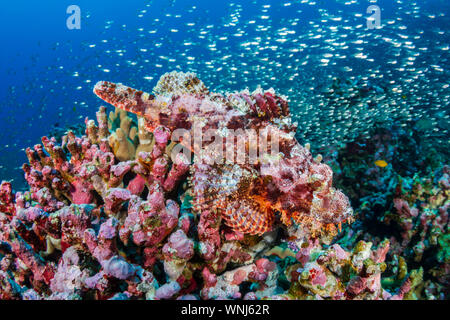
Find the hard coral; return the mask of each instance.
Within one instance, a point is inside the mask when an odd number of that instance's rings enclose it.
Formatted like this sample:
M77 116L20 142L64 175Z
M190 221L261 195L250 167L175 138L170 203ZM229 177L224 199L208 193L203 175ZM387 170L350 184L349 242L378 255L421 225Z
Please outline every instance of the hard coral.
M419 139L414 129L412 133L395 127L388 131L384 128L379 128L374 131L370 139L360 138L334 151L331 159L325 159L331 164L336 174L335 181L350 197L358 218L358 223L347 229L338 241L349 249L358 240L370 241L376 245L382 242L383 238L389 237L391 247L386 261L388 266L386 277L382 281L385 288L393 288L402 284L409 274L418 278L423 276L423 281L413 281L410 292L404 298L439 299L448 298L449 268L448 241L449 227L448 220L449 194L448 176L449 170L427 141ZM374 161L381 158L389 165L379 168Z
M308 149L300 146L293 136L296 127L292 124L286 99L278 96L271 90L265 92L260 90L250 94L243 92L226 96L208 92L202 82L189 74L166 74L158 83L156 96L118 84L106 82L98 82L93 91L101 98L119 108L136 114L144 119L148 131L153 132L158 125L166 127L168 131L185 130L182 143L186 148L194 150L195 156L194 163L191 169L194 209L200 214L215 220L220 218L235 231L247 234L260 235L272 229L277 213L281 213L280 221L289 226L293 222L307 226L308 231L313 234L326 228L329 233L335 231L334 226L351 219L351 209L347 197L332 187L332 170L312 157ZM230 164L220 158L225 148L225 140L235 147L231 150L233 161L235 152L239 153L238 143L234 139L233 130L253 130L260 134L264 131L279 142L280 150L274 154L260 154L260 159L254 161L245 155L242 163L235 161ZM185 137L210 136L212 130L216 140L210 144L207 138L199 143ZM211 241L207 244L208 250L216 251L217 243ZM250 150L252 142L248 139L243 146L244 150ZM214 227L205 229L213 232ZM262 147L261 140L258 147ZM219 216L214 218L217 212Z
M386 256L390 246L389 241L381 242L374 251L370 242L361 241L351 250L330 243L343 222L352 220L352 213L347 196L332 187L332 170L292 137L296 126L291 122L286 99L275 94L274 90L236 93L225 96L209 92L206 87L194 74L172 73L163 76L155 89L156 97L121 85L102 82L95 86L96 94L118 107L137 114L137 123L124 111L117 111L108 118L103 106L97 114L97 123L87 119L85 135L77 136L71 131L58 142L55 138L42 137L42 144L26 151L30 163L23 166L30 191L14 193L8 181L0 186L0 298L5 299L336 299L397 299L414 296L423 274L403 270L399 289L383 290L381 274L386 268ZM179 141L172 140L172 133L180 128L192 133L196 121L225 135L233 129L269 129L280 138L280 150L273 155L264 154L257 162L229 163L208 162L216 154L204 151L210 144L196 146L183 139ZM195 151L193 162L182 152L173 156L172 149ZM403 202L398 201L399 208L407 208Z

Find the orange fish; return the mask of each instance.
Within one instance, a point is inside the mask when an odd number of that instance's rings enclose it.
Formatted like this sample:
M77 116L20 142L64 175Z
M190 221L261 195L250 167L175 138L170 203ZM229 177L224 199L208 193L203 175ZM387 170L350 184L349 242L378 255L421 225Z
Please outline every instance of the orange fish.
M384 168L389 164L384 160L378 160L374 162L375 165L382 168Z

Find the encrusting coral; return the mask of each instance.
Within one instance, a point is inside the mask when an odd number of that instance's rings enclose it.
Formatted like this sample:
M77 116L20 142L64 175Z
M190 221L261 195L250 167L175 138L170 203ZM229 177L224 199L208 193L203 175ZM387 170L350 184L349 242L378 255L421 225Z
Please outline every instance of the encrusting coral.
M332 186L332 170L317 157L313 158L307 146L303 147L294 139L295 125L291 121L286 98L277 96L273 90L237 93L226 96L210 92L193 73L174 73L165 74L154 89L155 96L120 85L104 82L98 83L93 91L103 99L124 110L113 112L108 117L103 106L97 114L97 122L87 119L85 135L78 137L70 131L58 144L55 138L42 137L42 144L26 150L29 162L23 166L30 191L14 193L9 182L2 182L0 189L0 299L399 299L412 297L422 275L420 271L404 272L396 288L384 289L381 275L388 266L385 260L391 245L389 239L375 244L361 240L350 250L332 241L344 222L353 222L352 210L346 196ZM224 135L235 129L272 129L272 136L280 137L280 149L275 155L265 156L265 161L235 163L210 161L215 155L208 140L199 148L186 139L175 140L172 133L181 128L192 134L197 122ZM194 150L193 162L183 151L174 154L173 150ZM137 122L125 110L138 114ZM398 207L405 205L397 200Z

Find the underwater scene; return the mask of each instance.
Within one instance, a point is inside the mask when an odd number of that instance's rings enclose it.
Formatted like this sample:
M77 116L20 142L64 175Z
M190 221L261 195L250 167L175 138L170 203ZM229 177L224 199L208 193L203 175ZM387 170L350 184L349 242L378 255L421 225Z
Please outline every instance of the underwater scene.
M446 0L148 0L121 1L49 0L36 2L19 0L2 4L0 11L0 33L3 43L0 60L0 300L448 300L450 296L450 237L449 228L450 184L450 2Z

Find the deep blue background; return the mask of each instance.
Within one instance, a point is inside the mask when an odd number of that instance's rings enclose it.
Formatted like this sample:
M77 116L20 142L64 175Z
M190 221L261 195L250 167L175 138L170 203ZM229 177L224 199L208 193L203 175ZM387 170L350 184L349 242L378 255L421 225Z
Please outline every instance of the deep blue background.
M39 142L41 136L46 135L55 125L64 126L79 123L87 116L92 118L101 102L92 94L93 85L99 80L110 80L150 90L162 73L172 70L174 65L156 58L160 56L177 57L177 63L183 71L196 71L209 87L237 89L248 86L254 88L262 77L261 73L246 75L231 72L225 68L218 71L205 68L205 61L213 61L225 55L232 55L234 60L250 63L256 63L253 57L241 53L239 44L246 39L230 37L229 41L217 42L220 56L208 50L211 35L232 34L235 28L224 27L223 23L234 10L229 1L157 0L153 1L133 0L126 1L48 0L42 1L16 0L0 5L0 39L2 46L0 53L0 179L15 179L20 181L22 173L18 168L26 159L22 149ZM305 34L310 26L309 21L319 17L319 10L323 8L341 15L351 14L341 1L318 0L316 6L300 5L298 0L287 1L269 0L239 0L231 2L242 5L239 25L261 15L262 4L271 4L269 21L262 21L276 29L284 27L287 20L299 17L301 21L297 26L288 28L296 30L298 35ZM291 71L284 67L293 60L274 53L272 59L282 65L274 70L270 85L287 93L290 85L283 76ZM80 6L82 13L82 30L67 30L66 25L66 8L72 4ZM377 1L383 10L383 19L393 18L398 6L391 0ZM427 2L426 7L431 11L448 12L448 1L432 0ZM191 65L187 59L180 60L180 54L187 48L181 44L192 37L196 39L195 45L190 47L188 55L197 58ZM372 3L360 0L360 5L350 7L354 11L364 15L357 23L366 25L366 7ZM198 39L198 33L208 25L213 25L207 39ZM304 74L311 78L315 71L314 66L304 67ZM424 21L422 26L416 23L407 32L414 32L414 28L423 28L430 22ZM265 36L264 32L249 31L248 36ZM354 65L356 73L371 65ZM429 25L430 29L440 27L448 30L448 25ZM186 22L196 22L196 27L186 28ZM114 50L126 50L122 57ZM157 34L148 34L151 29L158 29ZM288 42L277 46L296 46ZM301 59L306 54L302 53L293 56ZM288 8L281 5L287 2L293 3ZM152 81L145 80L143 76L152 76ZM196 10L188 12L195 4ZM78 71L78 78L72 75ZM295 10L302 9L301 15ZM170 29L178 29L175 34ZM384 53L380 47L381 58ZM110 73L104 72L105 67ZM145 9L146 13L139 13ZM134 61L134 65L127 62Z

